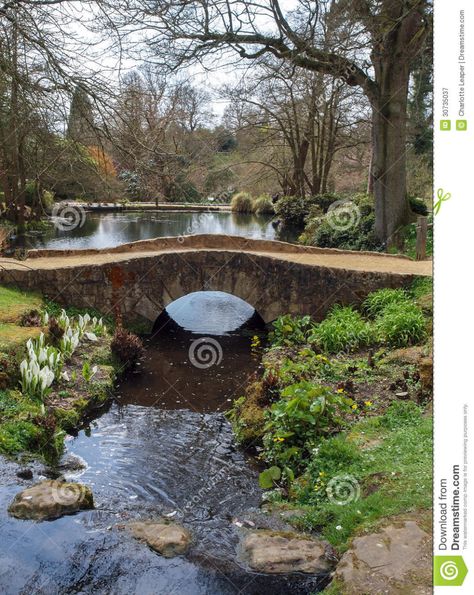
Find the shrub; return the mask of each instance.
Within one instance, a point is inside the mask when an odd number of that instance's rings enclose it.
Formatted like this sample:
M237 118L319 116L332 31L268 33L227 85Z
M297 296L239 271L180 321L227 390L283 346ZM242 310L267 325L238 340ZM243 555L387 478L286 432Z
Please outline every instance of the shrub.
M281 316L273 322L273 330L270 334L269 338L273 346L283 346L302 345L308 342L308 338L312 327L310 316L294 317L288 314L288 315Z
M353 402L341 392L335 391L328 387L307 381L290 385L281 392L281 399L274 403L266 414L265 434L263 438L264 449L263 456L267 462L280 466L288 480L292 481L295 472L304 464L304 460L315 446L318 439L340 427L342 423L341 413L349 410Z
M252 213L254 209L253 205L253 201L251 195L246 192L239 192L232 197L231 203L231 207L232 211L244 213Z
M300 238L301 242L307 245L330 248L337 248L349 250L368 250L381 251L385 248L377 239L375 235L375 216L373 211L366 215L362 215L362 211L355 205L352 216L354 224L348 226L346 219L341 217L343 225L334 224L334 213L330 216L310 218L304 231ZM350 217L352 212L346 210Z
M384 288L369 294L363 304L363 308L369 315L374 317L378 315L390 304L397 303L407 302L409 298L407 293L402 289L394 289Z
M330 193L325 193L323 194L315 195L312 199L317 206L321 209L323 213L327 213L330 206L335 202L341 199L340 197L334 194Z
M324 321L314 326L313 330L309 338L310 342L315 344L324 351L334 353L344 351L352 351L363 346L369 345L373 341L374 337L372 326L362 318L362 316L350 306L343 307L336 305L330 312Z
M254 211L257 215L268 214L274 214L275 210L273 203L270 197L265 195L258 197L254 202Z
M143 344L139 337L119 327L115 332L111 344L111 350L113 354L123 366L125 368L130 368L135 365L144 352Z
M409 197L409 205L412 212L423 216L428 216L429 212L427 207L423 199L414 197Z
M275 205L275 211L285 225L293 225L300 228L303 228L311 207L316 204L314 197L303 198L292 196L285 196L278 200Z
M394 302L385 307L375 321L375 327L377 334L381 341L392 347L403 347L421 342L426 338L426 322L420 307L413 303L408 301Z
M20 325L27 327L36 327L41 325L42 320L41 313L37 309L33 309L26 312L21 316Z

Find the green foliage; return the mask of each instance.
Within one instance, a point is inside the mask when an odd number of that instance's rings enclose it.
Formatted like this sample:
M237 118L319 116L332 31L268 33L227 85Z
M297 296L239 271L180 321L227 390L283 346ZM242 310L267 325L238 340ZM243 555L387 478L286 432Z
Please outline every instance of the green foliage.
M270 334L269 338L273 346L281 346L302 345L307 343L312 324L310 316L294 317L288 314L288 315L281 316L273 322L273 330Z
M325 386L306 381L301 381L285 388L281 393L281 398L271 406L266 415L265 434L263 438L264 449L262 457L268 462L281 467L286 479L291 481L294 477L294 473L303 465L304 460L315 445L317 440L342 425L341 413L349 410L353 402L341 391L337 391Z
M51 318L52 316L59 320L63 309L70 318L75 317L83 316L87 314L92 318L102 319L102 318L108 329L115 329L115 322L112 316L103 316L99 311L92 308L78 308L74 306L68 306L64 307L46 298L45 301L45 310Z
M331 353L335 353L344 351L349 352L359 348L370 344L374 339L374 334L371 324L365 321L359 313L349 306L344 307L335 305L323 322L315 325L309 338L310 342L316 345L325 352Z
M330 206L335 202L342 199L341 197L336 195L332 193L325 193L323 194L316 195L312 197L312 202L320 208L323 213L327 213Z
M378 315L389 305L395 303L406 303L409 299L408 294L402 289L396 289L384 288L371 293L366 299L363 304L363 308L370 316L374 317Z
M376 333L380 340L391 347L397 348L415 344L422 342L427 337L426 322L421 308L414 303L406 301L402 302L395 302L387 305L376 319L374 324Z
M330 248L336 248L350 250L359 250L382 251L383 247L376 238L375 233L375 216L373 212L359 216L354 210L354 225L334 225L332 216L316 217L309 219L306 227L299 240L306 245Z
M231 409L226 412L226 416L232 425L237 441L245 446L248 445L254 445L261 440L264 433L264 428L265 422L264 418L265 406L269 404L262 381L258 381L250 384L246 387L245 394L234 401Z
M417 423L401 423L392 429L387 428L381 417L364 420L355 425L348 437L348 450L341 446L345 438L337 437L338 444L329 439L310 462L307 472L294 484L293 497L295 506L308 505L308 512L297 524L298 528L317 532L340 550L344 550L356 532L374 530L379 522L393 515L415 512L422 516L424 510L428 515L432 505L432 420L421 416L416 412ZM354 478L354 486L361 489L343 506L330 501L327 497L326 486L331 479L342 475ZM367 440L367 434L376 446L363 445L356 446L360 439ZM358 450L353 452L351 444Z
M31 182L27 182L25 189L25 204L29 206L36 206L40 201L42 209L47 210L52 208L54 204L54 195L51 191L45 190L39 191L36 185L33 181L29 181Z
M273 203L270 197L266 195L262 195L255 199L254 204L254 211L257 215L270 214L274 214L275 210Z
M232 211L236 212L245 213L253 213L254 207L252 198L250 194L246 192L239 192L232 197L231 203L231 207Z
M428 295L428 296L432 296L433 292L433 277L417 277L413 282L410 288L410 294L416 299L418 299Z
M392 430L405 427L412 425L419 425L422 420L422 409L412 401L402 401L396 400L391 403L381 420L382 425Z
M412 212L416 214L424 216L428 216L429 212L427 207L423 199L414 197L409 197L409 205Z
M259 484L262 489L268 489L272 488L275 482L281 479L281 469L276 466L272 466L259 474Z
M314 197L309 197L305 198L292 196L285 196L278 200L275 205L275 212L280 218L284 225L290 225L299 228L303 228L305 224L308 215L312 206L316 205Z
M403 253L414 259L416 256L416 235L417 237L416 223L412 223L404 227L401 234L403 238ZM432 228L433 218L431 214L428 218L428 223L431 224L427 231L426 253L428 257L433 256L433 226Z

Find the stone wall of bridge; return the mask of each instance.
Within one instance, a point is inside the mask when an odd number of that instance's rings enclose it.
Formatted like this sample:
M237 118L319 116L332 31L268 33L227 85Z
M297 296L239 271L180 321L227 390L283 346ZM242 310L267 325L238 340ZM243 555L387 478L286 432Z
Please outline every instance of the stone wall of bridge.
M88 265L73 265L66 262L57 269L28 268L28 261L12 270L0 269L0 283L17 286L22 289L37 291L61 304L86 308L91 307L105 314L120 315L126 323L136 328L151 331L156 318L169 303L191 292L206 290L222 291L239 297L252 305L267 323L282 314L310 315L321 320L333 304L359 304L370 292L383 287L402 287L412 282L413 275L351 270L304 264L260 254L200 249L196 251L170 252L135 257L102 264L95 264L93 254Z

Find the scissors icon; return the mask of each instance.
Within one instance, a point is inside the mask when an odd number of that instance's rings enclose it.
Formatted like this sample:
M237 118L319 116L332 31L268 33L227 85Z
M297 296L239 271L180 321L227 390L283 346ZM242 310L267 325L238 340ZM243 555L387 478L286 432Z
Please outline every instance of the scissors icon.
M433 209L435 216L439 213L441 206L442 203L450 199L452 194L448 192L444 195L444 191L441 187L437 192L437 197L438 199L434 205Z

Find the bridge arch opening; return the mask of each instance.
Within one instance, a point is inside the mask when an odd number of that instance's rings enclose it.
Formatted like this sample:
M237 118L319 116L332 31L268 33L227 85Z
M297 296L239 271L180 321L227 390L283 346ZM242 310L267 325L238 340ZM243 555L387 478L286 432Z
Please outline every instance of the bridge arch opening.
M168 304L155 321L153 328L153 335L158 334L166 328L175 327L194 334L216 335L221 336L253 330L262 330L266 327L264 320L252 305L239 297L222 291L196 291L181 297Z
M190 293L170 303L157 318L152 335L147 338L145 355L140 364L139 372L130 374L121 382L120 397L121 404L157 405L167 409L188 409L201 412L223 411L229 408L231 401L239 396L246 378L257 370L258 363L253 346L255 334L265 342L266 330L264 321L251 305L238 297L219 291L201 291Z

